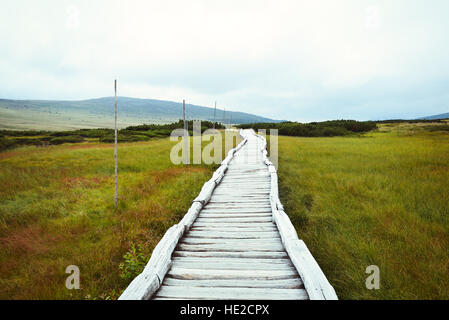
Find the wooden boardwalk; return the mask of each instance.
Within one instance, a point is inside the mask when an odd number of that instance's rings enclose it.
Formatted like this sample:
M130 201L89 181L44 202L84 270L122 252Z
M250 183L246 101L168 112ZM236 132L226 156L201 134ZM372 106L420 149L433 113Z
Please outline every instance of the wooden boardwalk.
M241 134L246 139L225 162L226 168L218 174L220 180L214 180L213 188L205 186L197 199L202 207L193 205L196 212L195 218L183 219L190 221L181 233L176 233L175 242L168 258L159 260L166 261L162 274L157 272L159 283L152 281L154 287L149 294L143 293L152 276L148 274L145 279L136 279L121 296L122 299L246 299L284 300L291 299L299 300L311 299L337 299L335 292L324 276L305 245L297 237L293 227L285 214L277 196L277 177L275 170L266 157L266 141L251 130L243 130ZM151 259L145 271L150 272L158 263L151 264ZM201 195L209 192L203 200Z

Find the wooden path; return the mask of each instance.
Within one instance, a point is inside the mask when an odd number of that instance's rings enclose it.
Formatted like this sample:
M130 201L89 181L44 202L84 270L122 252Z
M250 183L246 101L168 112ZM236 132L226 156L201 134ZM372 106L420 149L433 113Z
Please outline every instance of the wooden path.
M277 192L277 177L276 170L266 156L266 140L251 130L242 130L241 134L244 140L225 160L222 166L212 178L213 185L206 183L200 194L183 220L179 232L167 232L167 244L159 245L169 251L166 258L154 256L158 255L163 256L163 249L156 248L149 263L142 274L125 291L119 299L260 299L269 300L337 299L335 292L303 242L297 238L296 232L291 224L280 203ZM192 207L195 214L191 214Z

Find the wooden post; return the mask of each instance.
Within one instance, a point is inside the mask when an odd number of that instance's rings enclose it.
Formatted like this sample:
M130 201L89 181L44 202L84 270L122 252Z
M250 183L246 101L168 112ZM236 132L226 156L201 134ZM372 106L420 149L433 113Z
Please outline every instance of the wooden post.
M115 194L114 201L115 209L117 209L118 201L117 179L117 80L114 81L115 99L115 130L114 149L115 171Z
M216 115L216 100L215 103L214 114L213 129L215 129Z
M188 125L186 119L185 100L183 100L183 112L184 130L184 151L185 149L184 156L184 164L188 164L189 162L189 150L188 135L189 137L188 130Z
M222 124L225 125L225 113L226 111L224 107L224 111Z

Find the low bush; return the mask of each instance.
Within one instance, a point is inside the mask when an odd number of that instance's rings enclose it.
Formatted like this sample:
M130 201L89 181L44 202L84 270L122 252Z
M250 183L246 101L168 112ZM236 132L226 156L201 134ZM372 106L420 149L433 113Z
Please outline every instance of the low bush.
M376 129L377 127L376 123L371 121L363 122L352 120L334 120L330 121L305 123L293 122L269 123L263 123L243 124L236 127L245 129L246 128L252 128L256 130L263 129L279 129L278 133L281 135L291 136L314 137L321 137L342 136L357 133L361 133Z
M148 137L143 135L128 135L122 136L124 135L118 135L117 140L117 142L121 143L122 142L130 142L147 141L151 138ZM102 137L98 140L101 142L104 143L112 143L115 141L115 137L112 135L108 136Z
M65 143L76 143L83 142L84 140L84 138L80 136L63 136L59 137L56 137L52 138L49 140L50 144L57 145Z
M423 128L429 131L448 131L449 133L449 125L445 124L446 125L440 125L426 126Z

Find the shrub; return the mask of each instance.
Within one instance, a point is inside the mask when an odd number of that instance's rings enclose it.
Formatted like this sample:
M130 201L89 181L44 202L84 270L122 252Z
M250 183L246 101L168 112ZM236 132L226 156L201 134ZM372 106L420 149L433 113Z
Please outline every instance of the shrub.
M117 142L131 142L146 141L150 139L148 136L140 135L131 135L127 136L127 135L124 136L120 134L118 136ZM115 141L115 137L112 135L108 135L110 136L105 136L100 138L99 141L103 143L112 143Z
M426 126L423 128L429 131L449 131L449 125L445 124L446 125L440 125Z
M10 139L2 138L0 138L0 151L2 151L6 150L15 146L14 140Z
M55 137L50 139L50 144L57 145L65 143L76 143L83 142L84 140L84 138L80 136L62 136L60 137Z
M363 122L352 120L331 120L333 121L313 122L305 124L297 122L266 123L258 123L237 125L237 127L245 129L246 128L252 128L256 131L260 129L278 129L280 135L292 136L315 137L320 137L341 136L356 133L361 133L376 129L377 127L376 123L371 121Z
M119 265L121 272L120 276L124 279L131 280L136 277L140 273L141 273L149 259L144 252L144 247L141 243L137 247L132 243L131 249L123 256L124 262Z

